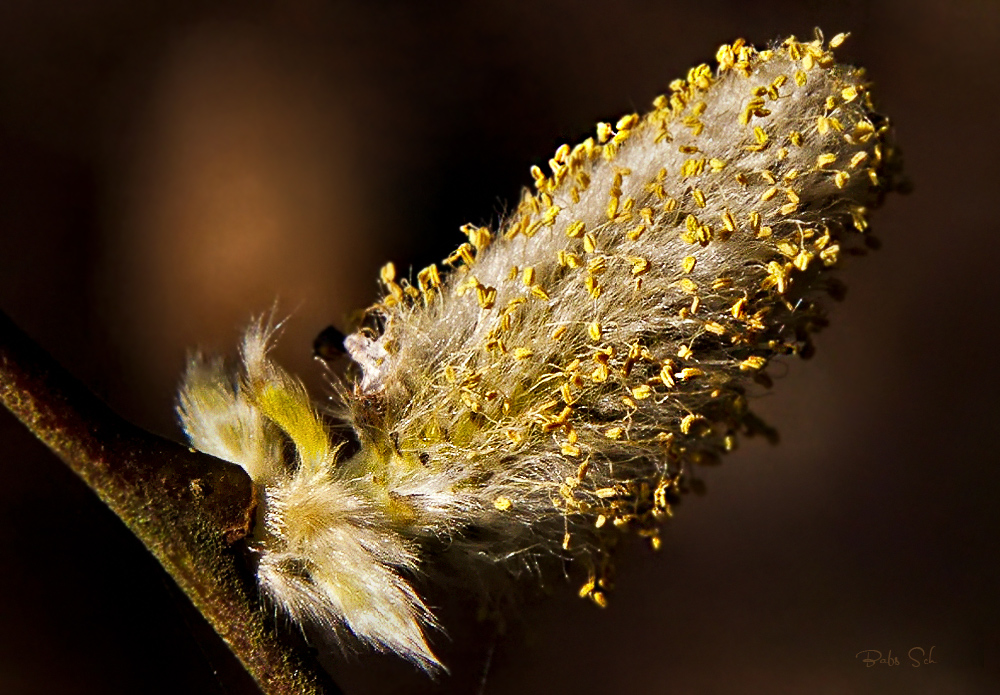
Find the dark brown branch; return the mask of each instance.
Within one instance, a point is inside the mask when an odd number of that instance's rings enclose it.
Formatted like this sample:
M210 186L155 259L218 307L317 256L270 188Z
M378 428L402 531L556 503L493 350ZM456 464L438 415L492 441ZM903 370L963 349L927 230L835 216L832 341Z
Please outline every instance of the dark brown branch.
M241 468L141 430L116 415L0 312L0 401L98 494L155 556L246 667L267 695L330 695L341 692L320 667L300 649L282 643L258 605L241 556L232 546L249 532L253 509L251 480Z

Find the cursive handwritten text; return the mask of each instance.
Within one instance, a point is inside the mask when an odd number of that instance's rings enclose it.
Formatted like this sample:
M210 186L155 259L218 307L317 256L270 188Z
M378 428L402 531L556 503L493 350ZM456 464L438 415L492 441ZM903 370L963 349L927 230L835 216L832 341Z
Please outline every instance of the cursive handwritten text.
M867 669L877 666L885 666L892 667L901 665L899 657L893 654L891 648L884 657L881 651L872 649L857 652L855 658L863 657L862 661ZM927 649L920 647L913 647L907 652L908 662L912 669L937 663L933 657L934 645Z

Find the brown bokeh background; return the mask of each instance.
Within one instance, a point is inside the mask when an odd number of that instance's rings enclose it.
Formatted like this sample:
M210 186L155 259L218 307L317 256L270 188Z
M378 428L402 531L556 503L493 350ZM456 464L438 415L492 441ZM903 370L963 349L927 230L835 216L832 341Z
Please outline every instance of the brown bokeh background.
M610 608L599 612L555 580L551 599L531 604L499 639L460 608L448 610L450 639L436 640L454 673L435 684L391 658L364 656L331 667L347 693L475 693L492 643L485 693L987 693L996 644L998 343L997 194L1000 3L990 0L604 2L491 0L486 2L152 2L145 0L8 0L0 5L0 306L121 413L152 430L179 438L172 400L188 349L230 353L248 317L273 307L291 316L276 355L321 393L323 380L309 353L312 337L330 322L346 328L351 312L372 301L379 264L418 268L444 256L459 240L462 222L493 223L529 180L528 167L588 132L594 122L645 107L670 81L738 35L759 44L792 33L853 31L840 56L870 68L882 109L893 117L915 193L890 199L874 220L883 249L843 270L850 289L810 363L787 363L757 409L784 434L778 447L752 441L705 475L710 493L681 506L657 555L638 545L624 554ZM5 413L0 415L0 693L254 693L253 689L144 549L78 480ZM891 650L901 665L866 668L855 655L865 649ZM912 668L908 650L933 647L936 664Z

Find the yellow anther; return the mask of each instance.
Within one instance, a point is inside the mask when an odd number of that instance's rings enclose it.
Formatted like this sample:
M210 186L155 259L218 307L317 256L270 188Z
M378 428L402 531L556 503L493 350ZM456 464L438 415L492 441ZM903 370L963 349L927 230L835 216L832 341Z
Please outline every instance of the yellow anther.
M601 340L602 334L602 329L600 323L595 321L588 325L588 334L592 340L596 342Z
M633 113L620 118L616 124L615 129L620 131L623 130L628 130L634 127L638 123L639 119L638 114Z
M631 273L634 276L639 276L648 272L650 268L650 263L647 259L640 257L628 257L627 260L632 264Z
M793 260L793 264L799 271L805 271L814 257L814 255L806 251L800 251Z
M651 387L646 384L642 384L631 389L632 396L637 400L643 400L649 398L653 394Z
M675 378L681 381L687 381L704 375L704 371L698 368L692 367L686 367L676 374L675 373Z
M380 276L382 281L387 284L392 283L396 276L396 270L394 264L391 262L387 262L380 270Z
M431 288L439 287L441 284L441 279L436 265L433 264L420 271L417 276L418 283L422 291L426 291Z
M587 264L587 271L593 274L600 274L605 272L607 268L607 262L606 257L600 256L591 259Z
M816 161L816 165L819 169L830 165L834 163L837 158L837 154L830 152L826 152L828 153L823 153L818 156Z
M476 289L476 293L478 302L483 309L491 309L494 305L497 292L495 288L479 285Z
M541 188L544 184L546 177L544 173L541 168L536 165L532 165L530 169L530 173L534 180L536 188Z
M691 280L687 278L682 278L676 283L679 288L686 293L691 294L695 294L697 291L697 284Z
M734 218L730 212L727 209L722 215L723 226L725 230L731 233L736 231L736 223Z
M561 446L561 451L564 455L573 457L577 457L581 455L581 448L574 444L568 442L564 442Z
M747 358L740 363L740 369L744 371L754 371L762 369L766 364L766 358L759 356L752 356Z
M694 158L692 159L688 159L683 162L680 172L680 175L685 178L693 176L700 175L704 169L706 158Z

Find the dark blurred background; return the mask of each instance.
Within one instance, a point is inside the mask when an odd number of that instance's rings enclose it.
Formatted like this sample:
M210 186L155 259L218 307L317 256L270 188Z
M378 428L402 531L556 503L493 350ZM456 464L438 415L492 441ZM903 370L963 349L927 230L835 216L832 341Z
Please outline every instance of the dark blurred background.
M394 659L363 656L331 666L346 693L474 693L492 648L485 693L979 693L995 681L997 598L997 362L998 118L1000 3L990 0L599 2L494 0L487 2L150 2L146 0L4 0L0 5L0 307L122 414L151 430L179 439L172 403L187 350L232 353L242 326L275 302L290 318L276 356L322 393L323 377L309 356L312 337L330 322L346 328L350 314L374 299L377 268L384 260L419 269L457 245L463 222L494 223L559 143L582 140L596 121L645 108L668 83L739 35L758 45L791 34L854 32L838 55L869 68L881 108L894 119L915 193L890 198L874 220L883 250L847 265L848 300L835 308L814 360L779 367L776 387L756 407L783 432L780 446L750 442L705 475L710 493L681 506L657 555L637 545L624 554L610 608L600 612L556 580L549 600L530 604L502 638L461 610L450 611L449 638L436 641L454 676L433 683ZM96 497L5 412L0 415L0 693L253 693L251 686L152 559ZM856 653L871 649L899 658L900 666L866 668ZM907 652L932 647L935 663L913 668Z

